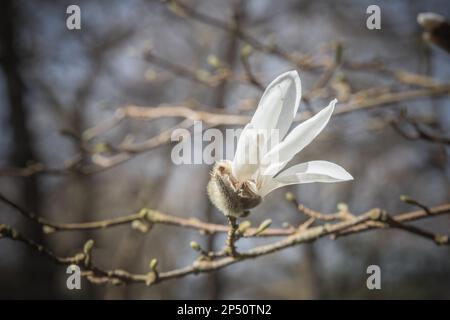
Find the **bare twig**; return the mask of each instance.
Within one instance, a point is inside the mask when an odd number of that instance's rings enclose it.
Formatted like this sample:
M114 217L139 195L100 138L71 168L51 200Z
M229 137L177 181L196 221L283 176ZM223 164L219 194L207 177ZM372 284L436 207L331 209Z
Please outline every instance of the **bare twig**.
M449 245L449 237L444 235L434 234L430 232L417 227L405 224L394 219L387 214L385 212L381 220L387 223L391 227L404 230L411 233L428 239L435 242L438 245Z
M186 120L179 123L179 127L188 127L190 121L200 121L210 127L222 125L244 125L249 122L251 116L243 115L222 113L191 109L183 105L161 105L157 107L143 107L130 105L117 110L112 118L108 119L85 131L83 137L89 140L111 129L121 123L122 119L132 118L149 120L163 118L182 118ZM99 172L122 163L141 153L146 152L170 142L170 130L166 130L144 142L119 146L113 148L119 152L111 155L94 154L92 158L95 166L78 168L57 168L47 169L43 164L36 168L12 168L0 169L0 175L7 175L30 176L36 174L64 174L75 172L90 174ZM339 105L334 114L336 117L360 111L390 106L397 103L426 97L450 95L450 85L440 85L435 87L397 92L389 92L373 97L358 98ZM297 116L294 121L305 120L314 115L311 111L304 111ZM448 143L446 138L439 139L421 130L422 136L428 139L437 139L443 143ZM356 92L354 96L359 96Z
M7 238L21 242L59 264L78 264L83 270L82 275L94 283L110 283L114 284L143 283L150 285L167 280L194 274L214 271L244 260L266 255L296 245L313 241L326 236L334 237L358 233L377 228L386 228L390 227L405 230L409 232L431 240L440 245L449 243L448 237L436 235L419 228L403 224L406 222L450 213L450 203L440 206L412 212L405 213L391 217L385 212L379 209L373 209L363 214L332 224L327 223L316 227L301 225L296 229L282 229L284 237L280 240L273 243L260 246L238 254L232 249L231 252L204 253L192 264L185 267L164 272L157 272L155 266L150 272L143 274L135 274L122 270L104 270L94 266L90 253L94 243L90 242L86 243L83 252L70 257L60 258L50 250L21 235L18 231L4 224L0 224L0 238ZM227 232L229 236L228 249L234 247L235 241L239 238L236 232L238 228L236 221L230 221L230 226L211 224L192 219L184 219L162 214L154 211L143 210L138 214L102 221L74 224L57 224L39 219L16 204L1 195L0 200L15 208L26 217L33 221L49 228L54 228L53 231L95 229L104 228L129 223L138 219L144 219L151 223L162 223L187 228L191 228L207 232ZM257 228L249 228L244 231L244 235L258 235L262 227ZM263 228L261 235L273 235L280 230ZM322 213L315 212L314 217L310 217L309 221L325 217ZM262 225L268 226L269 224L263 222Z
M236 246L235 248L236 236L236 232L238 229L237 219L235 217L229 216L228 217L228 222L229 228L227 233L226 248L227 253L233 257L237 255Z
M422 128L420 123L416 120L406 116L406 114L401 114L398 119L392 119L390 122L391 125L396 132L404 138L408 140L421 140L428 141L433 143L446 144L450 144L450 137L441 136L435 133L430 132ZM401 127L401 122L406 122L415 129L415 133L409 133Z
M170 10L179 16L184 17L188 17L192 19L208 25L225 31L230 33L234 33L240 40L246 43L256 50L272 55L291 62L304 69L308 69L309 70L319 68L322 65L312 62L309 55L297 55L289 53L274 44L266 45L240 28L239 29L235 28L234 24L225 22L199 12L177 0L170 0L166 1Z
M250 53L246 52L245 53L245 48L244 48L240 55L242 64L244 68L245 72L250 83L251 83L262 92L265 88L264 87L260 81L254 74L251 68L250 62L249 61Z
M327 224L303 230L299 230L288 236L276 242L270 244L259 246L235 256L229 256L220 258L216 260L199 259L189 266L164 272L155 273L154 271L144 274L133 274L123 270L112 270L106 271L98 268L93 265L92 260L89 264L85 263L86 259L86 252L67 258L59 258L48 249L44 249L39 245L30 240L28 240L10 227L5 225L0 225L0 234L3 238L7 238L24 243L40 253L45 255L57 263L62 264L79 264L83 269L82 275L90 281L94 283L110 283L115 284L138 283L144 283L147 285L151 285L171 279L183 277L188 275L209 272L217 270L241 261L266 255L296 245L313 241L326 236L341 234L352 234L368 230L363 226L368 226L370 222L383 220L386 217L380 209L374 209L353 219L336 223L332 225ZM424 211L420 211L403 214L393 218L394 224L402 220L408 221L431 216L450 212L450 203L436 208L430 208L431 215ZM448 243L448 239L440 238L439 243ZM408 231L412 231L409 227Z
M154 210L143 209L136 213L125 215L120 217L90 222L72 223L58 223L49 221L37 216L4 196L0 192L0 200L14 208L24 216L29 219L43 226L48 233L63 231L98 230L132 223L135 221L141 221L153 224L159 224L175 226L190 229L197 230L207 234L222 233L226 233L230 230L227 225L216 224L204 222L194 218L183 218L170 215ZM293 233L292 228L273 228L265 230L261 233L256 234L259 228L247 228L242 237L252 237L257 236L261 237L278 236L285 236Z
M393 216L394 220L400 223L404 223L421 219L428 217L431 217L444 214L448 214L450 211L450 204L444 204L439 206L428 208L425 210L421 210L400 214ZM385 228L386 226L382 224L365 223L354 227L334 235L335 238L343 236L352 234L356 232L359 232L371 230L379 228Z

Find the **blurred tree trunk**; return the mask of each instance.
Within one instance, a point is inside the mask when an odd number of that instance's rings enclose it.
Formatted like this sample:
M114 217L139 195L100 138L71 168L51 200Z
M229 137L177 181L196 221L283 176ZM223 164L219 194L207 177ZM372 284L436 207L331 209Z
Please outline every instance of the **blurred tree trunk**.
M20 44L20 35L23 12L19 3L11 0L1 2L0 9L0 62L5 81L5 92L7 96L12 143L9 155L9 162L12 167L24 167L38 160L33 144L33 139L29 124L29 111L26 105L26 98L27 90L25 85L23 72L25 61ZM18 288L24 287L32 282L34 284L28 288L34 288L37 292L32 291L17 293L19 297L29 297L52 298L56 294L51 285L54 277L53 269L48 267L47 261L30 254L25 256L17 277L13 277L11 281L25 281L25 286L18 286ZM17 188L20 199L18 201L29 210L39 214L42 203L42 196L37 175L25 178L17 178ZM41 231L38 227L27 224L27 230L30 236L38 242L45 244L45 240Z
M301 291L298 292L298 296L294 296L293 298L298 299L308 299L315 300L323 298L322 290L324 289L321 281L320 274L320 266L317 261L317 249L315 248L316 244L314 243L306 243L298 249L302 251L301 260L298 264L298 274L300 275L301 287ZM297 188L294 186L290 186L286 188L294 194L296 194L295 189ZM297 212L296 213L303 217L301 219L297 224L306 222L307 218Z
M317 262L316 251L314 247L314 243L306 243L303 249L303 253L302 270L302 277L304 281L303 292L304 290L304 296L301 298L308 299L322 299L321 288L321 284L318 271L318 266Z

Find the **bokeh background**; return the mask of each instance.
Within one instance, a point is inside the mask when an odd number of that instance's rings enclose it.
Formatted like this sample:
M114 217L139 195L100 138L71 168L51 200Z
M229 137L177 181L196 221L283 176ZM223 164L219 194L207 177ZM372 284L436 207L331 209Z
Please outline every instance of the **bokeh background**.
M205 190L210 165L174 165L170 157L172 145L167 145L144 152L121 164L94 174L39 173L21 177L9 170L41 162L47 168L61 168L77 155L82 163L91 164L93 154L86 151L80 139L83 131L112 116L117 108L128 105L156 107L162 104L184 105L201 110L221 110L250 115L262 92L248 82L231 79L212 86L190 79L149 57L147 53L204 75L218 74L218 64L238 75L245 74L240 55L247 45L232 34L179 14L161 1L19 1L2 1L0 6L1 34L0 101L0 192L47 219L61 222L86 221L120 216L147 207L175 215L225 223L224 217L209 204ZM169 281L150 287L139 284L125 286L93 285L83 279L82 290L67 290L65 267L57 266L19 243L4 239L0 240L0 298L197 299L226 298L320 299L339 298L450 298L450 250L398 230L379 230L332 241L326 239L234 265L218 272ZM436 130L445 134L450 122L449 99L445 97L426 97L333 118L324 132L295 161L327 160L340 164L355 177L355 181L336 184L310 184L280 189L270 194L248 219L256 225L268 217L278 227L287 222L295 226L305 219L285 199L285 193L291 190L302 203L316 210L333 213L340 202L345 202L353 213L361 213L378 206L394 214L415 209L399 200L400 195L406 194L430 206L450 202L448 146L421 140L407 141L383 120L404 108L412 115L431 119ZM447 0L421 1L259 1L183 0L184 4L202 13L229 23L238 12L240 27L263 43L273 43L288 52L328 55L337 42L342 43L344 59L351 61L380 61L391 68L430 76L441 82L450 81L450 54L423 41L416 19L418 13L432 11L450 18L450 7ZM161 271L190 264L197 255L188 244L193 239L205 247L219 249L224 241L224 236L207 237L197 232L159 225L145 234L126 225L99 231L45 234L15 211L0 202L0 222L9 224L63 256L76 253L87 239L95 239L94 258L104 268L120 268L135 272L147 272L150 259L157 257ZM373 88L399 86L382 73L371 70L345 70L341 68L330 81L330 91L301 105L299 109L318 111L333 98L332 84L340 81L352 93ZM173 118L154 121L127 120L92 143L98 152L104 151L105 144L116 145L127 135L140 142L177 123ZM255 50L250 58L251 69L264 86L282 72L297 68L291 62ZM372 264L380 265L382 273L382 290L368 290L366 286L366 267ZM75 3L81 7L81 30L66 29L66 7ZM366 8L373 3L381 7L381 30L368 30ZM448 215L417 223L435 232L448 233L450 224ZM321 73L300 69L304 93L315 86ZM262 240L242 240L238 248L250 248Z

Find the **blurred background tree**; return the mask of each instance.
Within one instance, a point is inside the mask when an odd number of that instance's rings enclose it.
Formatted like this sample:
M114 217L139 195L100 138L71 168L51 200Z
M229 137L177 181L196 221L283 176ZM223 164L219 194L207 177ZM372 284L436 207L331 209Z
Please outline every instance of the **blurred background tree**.
M305 92L300 111L317 112L331 96L338 98L344 108L357 106L360 110L336 116L314 145L306 149L301 160L328 159L345 167L356 179L352 183L329 185L304 185L277 190L248 218L256 225L270 217L278 227L285 222L296 225L305 219L283 197L290 190L301 203L322 212L335 212L337 203L345 202L352 212L359 213L378 206L391 212L406 212L412 207L399 201L399 195L406 194L430 206L450 202L448 142L450 118L448 81L450 70L448 53L423 41L421 28L416 21L417 13L431 11L450 18L450 8L445 0L423 1L380 1L382 30L367 30L366 23L368 1L245 1L193 0L180 2L144 1L77 1L82 13L82 30L67 30L65 9L74 1L6 1L0 3L0 118L2 133L0 140L0 191L28 209L52 221L89 221L120 216L147 207L182 217L195 217L209 222L224 223L223 218L208 202L205 190L210 167L206 165L173 165L170 159L171 144L139 147L139 152L124 152L120 147L144 141L179 123L175 118L152 120L126 119L107 132L88 139L85 131L112 117L117 108L129 105L148 106L184 106L201 111L251 114L266 84L283 71L298 68ZM83 290L67 291L65 270L16 242L0 241L0 298L204 298L450 298L450 258L448 246L440 247L421 238L397 231L379 231L356 235L335 241L323 240L292 248L208 274L187 277L148 287L138 284L123 286L97 286L83 280ZM190 240L196 240L203 248L219 250L225 235L205 237L194 231L156 227L146 234L127 225L101 231L45 234L1 203L1 223L17 226L26 235L66 256L73 254L90 238L95 240L95 259L101 267L126 269L131 272L146 272L151 258L158 257L160 269L172 269L190 263L198 254L189 247ZM380 265L382 272L382 291L366 289L366 267L372 264ZM447 215L420 224L439 233L448 233L450 222ZM262 242L259 238L242 243L244 250ZM426 139L420 131L432 132L443 139ZM448 86L436 88L440 82Z

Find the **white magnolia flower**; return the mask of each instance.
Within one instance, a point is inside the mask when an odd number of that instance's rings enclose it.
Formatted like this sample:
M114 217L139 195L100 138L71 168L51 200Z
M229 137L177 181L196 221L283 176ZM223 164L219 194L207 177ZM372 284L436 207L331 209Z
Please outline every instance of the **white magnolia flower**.
M239 139L235 156L233 161L225 160L217 162L211 174L211 179L208 185L208 193L212 202L226 215L238 217L248 214L248 210L255 207L261 202L262 198L275 189L286 185L316 182L323 182L327 183L352 180L353 178L347 171L338 165L327 161L312 161L295 165L287 169L283 170L287 163L313 140L326 126L333 112L337 99L332 100L328 106L312 117L298 125L288 134L287 133L297 113L301 97L301 83L297 71L291 71L282 74L269 84L264 93L253 117L243 130Z

